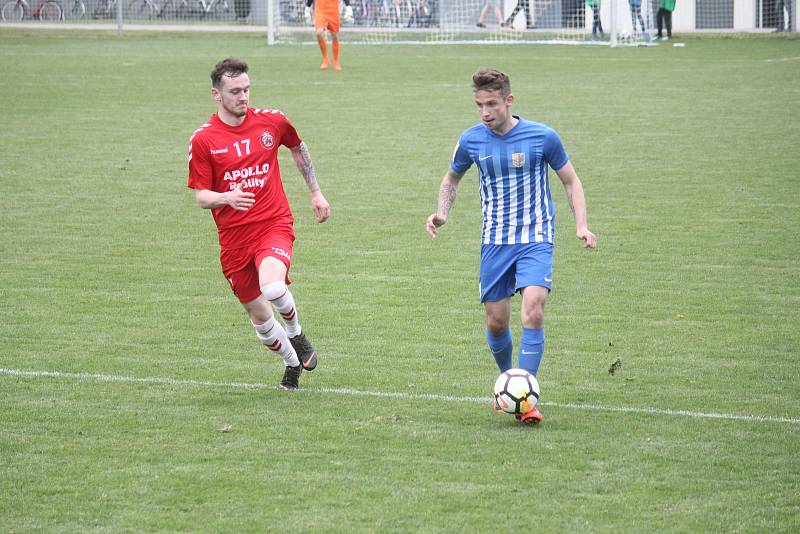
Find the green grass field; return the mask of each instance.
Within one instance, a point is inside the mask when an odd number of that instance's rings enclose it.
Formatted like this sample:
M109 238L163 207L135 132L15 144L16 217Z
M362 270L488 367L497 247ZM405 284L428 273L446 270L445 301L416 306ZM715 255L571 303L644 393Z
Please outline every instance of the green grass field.
M800 193L800 41L773 38L689 39L685 48L616 49L561 46L344 46L342 73L320 72L315 46L264 46L264 36L54 32L0 29L2 116L0 168L0 532L265 532L798 532L800 526L800 265L797 259ZM483 311L476 299L480 214L474 169L465 178L451 219L434 242L423 231L458 134L477 121L469 85L472 71L491 64L511 73L517 113L557 128L587 190L590 226L600 239L597 251L581 250L558 178L552 178L560 214L554 288L546 310L547 347L540 374L544 423L524 429L488 408L496 369L483 337ZM321 353L320 365L297 393L278 392L282 363L260 345L220 272L211 213L197 208L185 181L188 136L214 112L207 75L215 62L229 54L250 61L253 106L279 108L290 117L309 146L334 217L324 225L314 223L303 181L285 152L282 172L298 223L293 288L305 330ZM607 369L618 358L623 367L612 375Z

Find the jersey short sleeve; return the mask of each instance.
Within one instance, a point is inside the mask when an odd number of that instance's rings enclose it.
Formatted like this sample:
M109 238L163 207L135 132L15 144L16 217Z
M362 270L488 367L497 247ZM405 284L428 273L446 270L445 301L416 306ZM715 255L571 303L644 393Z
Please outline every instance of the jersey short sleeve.
M464 136L462 135L455 148L451 164L450 166L452 170L460 174L464 174L469 169L473 162L472 158L471 158L464 142Z
M188 187L194 189L204 189L211 190L213 186L213 169L209 154L209 150L204 142L203 137L198 135L203 129L203 126L193 134L189 141L188 154L188 164L189 170L188 183Z
M281 128L282 126L281 144L291 149L300 145L302 141L290 121L284 115L280 115L282 121Z
M543 152L546 160L551 168L557 171L567 164L569 160L560 138L556 131L548 127L545 137L543 147Z

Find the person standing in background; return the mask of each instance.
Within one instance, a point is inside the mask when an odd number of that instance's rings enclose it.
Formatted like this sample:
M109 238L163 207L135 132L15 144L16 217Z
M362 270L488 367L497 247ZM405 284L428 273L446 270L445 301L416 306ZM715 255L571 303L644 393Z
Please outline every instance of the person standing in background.
M501 27L506 28L510 28L513 24L514 20L520 11L524 11L526 22L526 29L535 29L535 25L530 12L530 0L518 0L517 4L511 13L503 23L501 23Z
M666 28L667 34L666 39L672 39L672 12L674 11L676 4L676 0L660 0L659 9L657 15L657 36L653 39L665 39L663 36L663 29Z
M592 34L593 38L603 38L604 36L601 19L600 16L601 0L586 0L586 5L593 10L593 15Z
M477 23L477 27L482 28L486 28L485 20L490 9L493 9L498 23L503 23L503 17L499 5L500 0L485 0L485 2L482 9Z
M339 34L341 26L341 18L339 10L339 0L307 0L304 12L304 16L307 23L311 23L311 5L315 4L313 21L318 44L323 60L320 67L323 71L329 68L330 62L327 50L326 31L330 33L333 59L333 68L337 71L341 70L340 55L340 41ZM349 0L345 0L345 20L349 23L353 23L353 11Z
M629 5L631 14L632 26L632 33L636 35L637 21L639 22L642 34L646 33L647 28L641 12L641 0L629 0Z

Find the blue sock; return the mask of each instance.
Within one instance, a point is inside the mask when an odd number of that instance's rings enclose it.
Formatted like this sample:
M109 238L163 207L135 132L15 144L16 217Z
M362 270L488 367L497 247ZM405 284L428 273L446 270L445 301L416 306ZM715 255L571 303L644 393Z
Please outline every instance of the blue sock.
M521 338L519 353L519 366L533 374L536 375L543 355L544 347L544 329L539 329L523 328L523 332Z
M513 341L510 330L508 330L498 336L493 336L487 328L486 334L486 338L490 349L501 372L504 372L513 367L513 361L512 357L513 351Z

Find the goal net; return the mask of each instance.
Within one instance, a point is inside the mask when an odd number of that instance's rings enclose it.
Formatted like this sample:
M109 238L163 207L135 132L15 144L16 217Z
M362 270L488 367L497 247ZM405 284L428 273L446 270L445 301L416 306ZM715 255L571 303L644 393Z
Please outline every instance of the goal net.
M797 30L797 0L678 0L672 12L660 8L661 0L351 0L355 20L342 26L343 38L350 42L388 43L393 42L433 43L440 42L463 42L500 43L523 42L626 45L641 46L657 40L660 25L662 37L666 39L672 32L683 34L695 32L718 33L744 33ZM277 3L273 26L277 42L313 39L313 31L302 19L304 0L252 0Z
M674 32L678 36L693 32L730 33L785 32L793 35L798 29L798 0L677 0L673 12L660 9L662 0L349 0L354 19L342 23L342 39L347 42L378 43L556 43L637 46L652 44L659 33L665 39ZM314 30L304 16L306 0L62 0L61 4L73 7L64 9L62 20L84 20L86 24L114 20L121 32L123 27L154 29L160 24L213 26L222 31L241 30L266 31L268 44L315 41ZM24 14L10 9L2 14L5 21L24 20ZM4 2L14 7L14 0Z
M354 16L352 23L343 23L342 32L348 41L381 42L496 42L501 43L546 41L607 42L611 35L606 31L593 31L593 12L586 0L351 0ZM302 19L302 0L271 0L280 4L275 22L276 38L280 41L308 38L296 33L312 31Z

